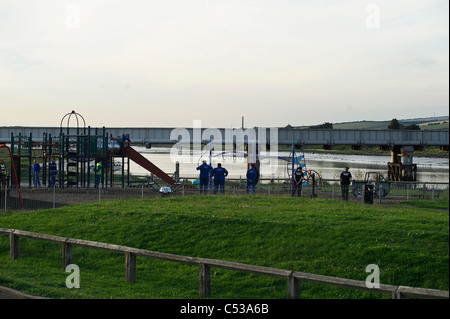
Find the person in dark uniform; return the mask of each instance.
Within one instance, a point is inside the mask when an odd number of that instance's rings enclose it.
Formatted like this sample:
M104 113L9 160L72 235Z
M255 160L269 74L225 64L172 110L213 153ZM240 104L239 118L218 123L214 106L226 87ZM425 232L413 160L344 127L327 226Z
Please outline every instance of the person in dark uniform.
M217 194L217 192L220 185L220 190L223 195L225 191L225 178L228 174L228 172L225 168L221 167L221 163L218 163L216 168L213 169L211 174L214 176L214 194Z
M293 185L292 196L295 196L295 193L297 193L297 197L301 197L302 193L302 186L304 179L304 174L301 166L298 166L296 171L294 172L293 181Z
M250 169L248 170L246 175L247 179L247 186L246 191L247 189L247 194L249 194L249 190L251 186L252 187L252 191L254 195L256 193L255 190L257 174L256 166L253 164L252 164Z
M341 173L340 178L340 182L342 195L342 199L348 201L349 195L349 186L352 180L352 176L350 172L349 171L349 167L345 167L344 171Z
M6 186L7 180L7 167L3 159L0 159L0 184L5 184Z
M200 178L199 176L200 184L200 195L204 189L204 193L207 194L207 190L209 182L209 177L210 173L213 169L212 166L208 165L206 161L205 159L202 164L195 169L200 170Z
M49 173L50 171L50 180L49 187L51 187L55 186L55 182L56 176L58 172L57 165L55 160L54 158L50 164Z

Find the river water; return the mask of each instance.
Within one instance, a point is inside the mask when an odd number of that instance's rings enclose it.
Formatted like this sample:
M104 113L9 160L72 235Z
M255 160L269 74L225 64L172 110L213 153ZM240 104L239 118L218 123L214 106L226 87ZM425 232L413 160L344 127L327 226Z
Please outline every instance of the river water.
M302 161L306 166L307 170L314 170L324 179L338 179L344 167L348 166L355 179L363 179L365 172L380 172L387 178L387 163L391 161L391 156L351 155L315 152L317 153L305 153ZM187 154L170 153L171 148L163 148L153 147L149 150L144 147L132 146L142 155L165 172L172 175L175 171L176 162L179 162L180 172L181 177L198 177L197 167L203 159L209 161L209 152L194 152ZM449 158L414 157L413 161L417 166L417 182L449 183ZM240 156L235 157L225 154L225 156L212 156L211 161L214 168L220 162L229 172L229 177L240 178L245 178L247 158ZM292 166L285 161L273 158L264 158L264 152L262 154L260 175L264 178L288 178L287 170ZM148 171L131 161L130 172L136 175L149 175ZM289 157L290 152L279 152L278 156Z

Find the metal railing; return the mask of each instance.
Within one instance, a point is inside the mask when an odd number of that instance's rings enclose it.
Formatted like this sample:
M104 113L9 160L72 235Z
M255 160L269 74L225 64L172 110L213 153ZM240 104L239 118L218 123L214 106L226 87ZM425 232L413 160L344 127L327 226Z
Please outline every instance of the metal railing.
M74 204L124 199L135 199L154 198L164 196L187 196L199 194L199 188L182 188L169 194L162 194L143 182L132 187L119 187L119 186L104 188L51 187L20 187L20 197L17 189L0 185L0 211L13 210L30 210L49 209ZM383 185L374 188L373 197L373 204L378 205L382 204L397 203L401 201L420 200L435 200L449 195L449 183L390 182L387 190ZM338 180L322 180L320 184L312 185L304 185L302 191L302 197L342 200L341 189ZM284 179L275 180L262 180L256 187L256 195L291 196L290 184ZM237 177L226 179L225 194L232 195L247 195L246 181ZM348 202L365 203L365 198L362 189L357 190L350 185ZM186 180L185 185L192 185L190 181ZM213 187L207 193L213 194Z

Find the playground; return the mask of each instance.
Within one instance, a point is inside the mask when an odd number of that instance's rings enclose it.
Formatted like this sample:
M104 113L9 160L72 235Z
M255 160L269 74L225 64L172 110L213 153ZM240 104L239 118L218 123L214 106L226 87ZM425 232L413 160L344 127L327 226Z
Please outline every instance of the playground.
M106 127L91 129L80 114L73 111L61 119L59 136L53 136L45 131L40 138L20 135L16 136L11 135L10 146L0 145L0 158L4 161L5 173L1 180L2 199L10 198L9 202L14 202L12 193L17 193L22 209L27 198L22 199L21 189L35 187L67 189L89 189L97 188L106 189L115 185L128 186L136 181L131 180L129 170L131 160L145 169L159 181L152 183L154 189L159 190L162 184L174 191L180 187L179 183L132 148L129 136L125 135L114 137L106 132ZM34 172L36 163L39 176L39 185L35 181ZM46 190L35 190L35 193L42 193ZM123 168L117 173L117 165ZM71 126L71 121L77 124Z
M108 132L106 128L90 128L79 113L73 111L63 116L60 122L58 137L42 131L42 136L11 135L10 145L0 145L0 159L4 161L6 168L6 176L2 176L0 188L0 209L34 209L53 208L76 203L118 199L175 196L198 195L198 179L187 179L181 175L177 168L173 174L166 173L145 156L135 149L129 135L114 136ZM257 194L280 196L290 196L293 186L293 174L300 166L304 173L302 197L340 199L339 180L324 180L317 171L308 169L302 145L298 145L293 141L289 156L262 156L255 144L246 141L244 151L211 152L205 151L200 157L197 164L204 160L210 163L224 157L234 157L239 156L246 159L240 163L247 169L254 165L257 170ZM349 201L366 203L366 194L374 204L391 203L412 199L435 199L440 197L442 192L448 193L448 183L444 185L403 181L380 180L380 176L373 180L367 176L364 180L354 181ZM269 160L274 160L284 163L286 172L285 179L274 181L266 178L259 173ZM226 186L226 194L246 194L245 176L238 179L228 176ZM148 174L144 177L132 175L129 170L132 163L144 169ZM36 186L33 174L38 163L40 184ZM364 190L367 184L373 185L373 189Z
M41 137L25 136L21 135L15 136L11 135L10 147L2 145L9 150L9 155L5 153L0 154L7 161L7 165L11 166L11 171L15 170L18 174L9 179L10 185L33 186L33 165L35 161L41 165L40 175L43 186L54 186L51 179L52 177L50 164L54 161L56 165L54 180L57 187L78 187L87 188L95 186L96 176L100 175L96 182L103 187L113 186L117 180L116 163L121 162L121 167L129 166L130 160L138 164L172 187L177 182L132 148L129 136L125 135L114 137L106 131L105 127L100 129L87 126L83 117L74 111L64 116L61 121L59 136L53 136L44 131ZM122 169L119 173L122 184L129 183L129 170ZM70 126L71 120L76 122L76 127ZM101 169L97 170L100 164Z
M41 137L19 135L15 137L12 133L10 146L1 145L0 156L5 162L8 174L1 185L3 206L8 199L10 203L14 202L14 193L16 193L20 203L14 205L24 207L24 201L32 200L39 201L35 197L40 194L48 193L50 188L58 188L53 191L55 198L60 191L65 194L74 190L79 194L95 194L99 193L110 194L115 192L112 188L119 187L135 188L144 185L156 193L174 193L181 190L189 192L197 189L196 183L185 183L179 179L179 173L170 176L133 148L130 138L126 133L121 136L111 136L105 127L100 129L87 126L85 120L81 114L73 111L63 116L60 122L59 136L53 136L49 133L43 131ZM296 156L294 143L293 150L288 158L278 158L285 161L289 172L294 171L299 166L306 169L304 156ZM149 175L145 181L133 177L130 173L130 161L145 169ZM248 157L248 143L243 156L247 159L247 168L254 164L259 170L260 164L260 159L253 156ZM311 177L320 179L320 175L305 171L307 178L305 185ZM38 166L39 184L36 183L34 175L36 163ZM26 188L40 187L27 192L27 196L22 196ZM211 164L211 156L223 156L224 154L210 154L209 159ZM63 201L52 200L55 206L57 202L68 202L65 197ZM101 189L98 193L93 189Z

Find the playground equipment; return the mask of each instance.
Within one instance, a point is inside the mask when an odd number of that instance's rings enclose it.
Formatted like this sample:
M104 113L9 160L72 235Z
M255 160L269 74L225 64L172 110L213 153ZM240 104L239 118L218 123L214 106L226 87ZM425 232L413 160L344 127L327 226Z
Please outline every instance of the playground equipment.
M11 135L11 162L18 174L13 182L20 186L23 179L27 180L30 188L32 184L32 164L35 159L40 164L43 186L50 185L49 163L53 160L57 163L58 169L55 186L61 187L91 187L95 182L95 187L104 187L113 186L115 181L120 180L123 188L126 180L129 186L130 181L129 170L130 160L141 166L166 183L175 191L179 189L180 184L161 170L131 147L131 142L128 136L124 135L118 137L108 136L105 126L101 129L87 127L84 118L78 113L74 111L68 113L61 119L59 137L54 137L44 132L41 143L34 141L31 132L29 136L15 136ZM118 166L114 161L122 159L120 177L113 176ZM76 121L76 126L70 126L71 122ZM100 162L102 169L95 169ZM126 178L125 169L126 164L128 166Z
M311 184L312 186L312 190L311 197L318 197L315 193L316 189L320 189L322 185L322 179L320 174L316 171L307 169L305 156L302 145L296 145L295 141L292 142L292 150L288 158L284 159L287 163L287 172L290 179L292 189L294 186L294 173L300 166L305 175L305 180L302 184L303 186ZM296 154L301 153L301 156Z
M170 186L161 186L156 182L152 176L150 176L151 181L146 185L151 189L166 194L175 192L183 188L183 187L190 188L193 186L191 185L185 185L178 180L172 178L143 156L133 148L129 146L124 147L122 153L129 159L130 159L166 183Z
M64 116L61 121L59 136L54 137L44 131L41 142L34 141L31 132L29 136L13 136L11 133L11 147L13 162L17 172L17 184L22 184L22 179L28 179L28 183L31 188L32 182L32 164L35 159L41 166L42 185L50 184L50 174L49 167L53 159L57 165L57 175L55 178L59 187L67 187L71 186L80 187L89 187L92 178L89 164L93 161L96 163L100 162L104 163L107 155L105 127L100 135L97 129L93 130L89 127L86 128L84 118L74 111ZM70 119L76 119L77 126L74 128L70 128ZM66 130L63 130L63 122L67 117L67 125ZM27 175L22 173L25 167L28 167ZM83 126L79 127L82 119Z
M11 144L12 162L18 174L14 182L18 185L24 184L27 180L30 187L32 186L32 163L36 160L41 166L42 181L44 186L50 185L50 172L49 165L54 159L58 166L55 187L100 187L104 188L113 187L115 183L121 183L121 187L130 186L135 182L130 180L130 161L134 162L151 173L151 181L147 180L146 186L155 191L168 190L162 187L170 187L172 192L185 188L195 188L195 185L185 185L178 180L178 176L171 177L138 152L131 145L132 143L128 135L113 136L107 132L105 127L99 129L86 126L85 119L78 113L73 111L64 115L60 122L59 137L44 132L39 142L34 140L32 134L25 136L11 134ZM293 141L291 154L287 157L275 156L278 159L286 161L288 170L288 176L292 181L293 172L299 165L303 168L306 175L305 185L313 183L313 196L315 188L321 186L321 179L320 174L312 170L307 170L303 149L298 150L298 146ZM213 155L210 147L209 156L209 163L213 157L219 156L247 158L247 168L254 164L258 172L257 183L259 180L262 160L273 156L260 156L255 142L245 144L244 152L228 151ZM71 126L71 122L77 124ZM300 151L303 155L297 155Z
M13 174L15 185L17 189L19 196L21 208L23 208L23 203L21 195L19 186L17 182L18 181L16 171L14 165L11 165L11 171ZM8 196L9 188L8 190L9 179L9 175L7 175L4 181L2 179L0 186L1 189L3 193L3 190ZM8 150L9 155L11 163L13 163L13 160L11 151L9 147L3 144L1 146L0 144L0 149L5 148ZM4 194L0 194L0 198L4 198Z
M302 170L305 175L305 179L302 184L303 186L308 185L312 185L312 192L309 196L314 197L318 196L315 193L316 189L320 189L322 186L322 179L320 173L314 170L308 170L306 164L306 160L302 145L296 144L294 140L292 143L292 150L288 157L280 156L262 156L258 158L261 160L269 158L274 158L282 160L286 162L286 170L289 177L290 184L291 190L294 186L294 182L293 178L294 174L298 167L302 167Z

